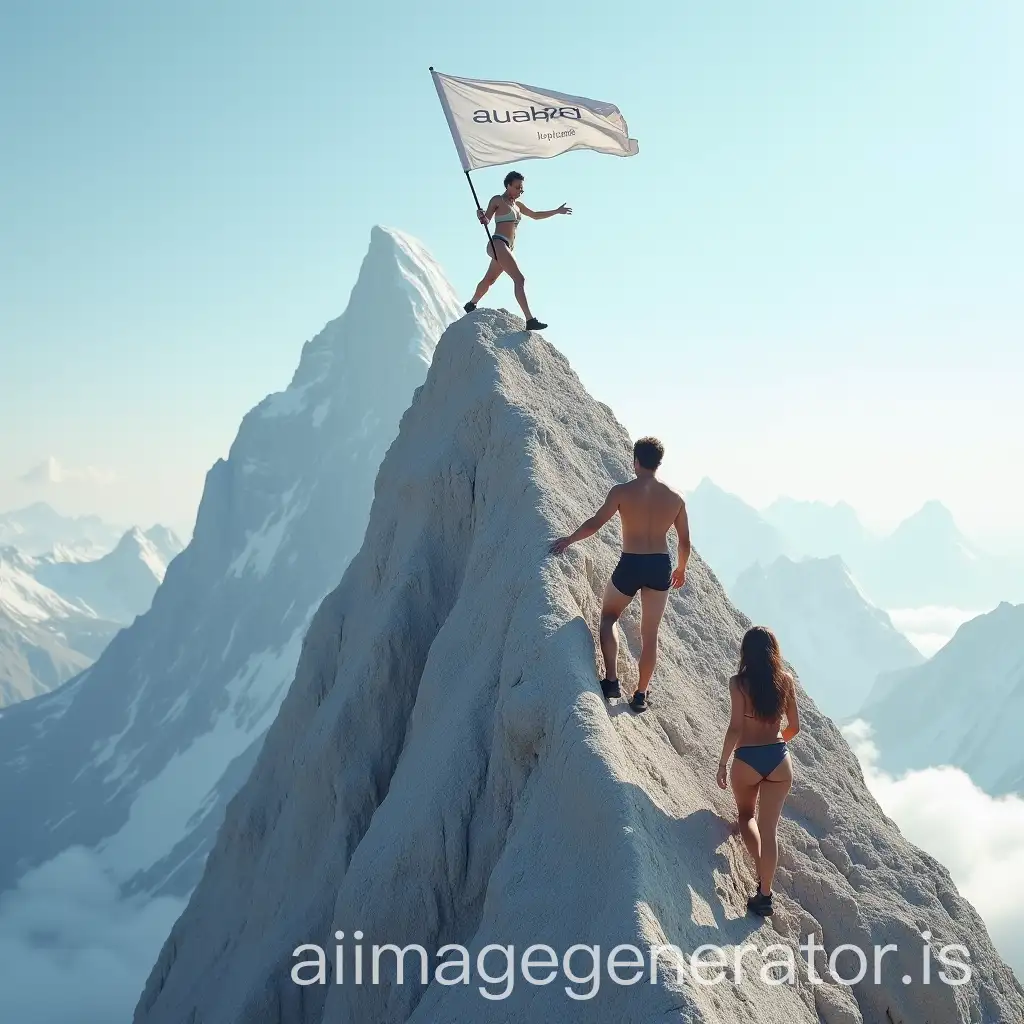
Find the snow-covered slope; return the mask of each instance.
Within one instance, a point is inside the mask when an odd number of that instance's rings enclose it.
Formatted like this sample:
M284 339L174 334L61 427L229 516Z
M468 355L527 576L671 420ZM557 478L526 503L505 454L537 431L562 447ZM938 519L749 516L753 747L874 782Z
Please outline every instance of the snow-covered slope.
M68 600L40 582L36 577L40 563L39 559L26 554L14 547L0 548L0 612L19 622L42 622L52 618L60 618L87 612L81 604Z
M68 600L92 610L95 616L127 625L149 608L157 588L163 580L169 563L181 550L181 544L170 530L157 526L147 533L136 527L126 532L113 550L101 558L88 561L68 560L56 554L40 560L35 571L36 578Z
M0 549L0 708L49 692L90 665L118 630L119 625L98 618L84 605L65 599L39 582L35 575L40 561L10 547Z
M75 649L53 632L38 625L21 625L0 612L0 708L8 706L51 691L89 666L93 659Z
M768 564L788 550L780 532L763 518L760 513L737 496L720 488L706 477L686 498L690 524L695 536L699 538L699 550L719 578L727 588L736 580L739 574L755 563Z
M871 605L859 591L842 559L836 557L795 561L782 557L763 569L759 564L744 572L730 590L731 598L748 617L775 630L786 657L797 671L805 688L824 712L838 721L859 709L879 673L921 664L924 658L894 626L887 613Z
M114 548L123 531L95 516L66 517L44 502L38 502L23 508L0 514L0 547L15 547L28 555L42 555L56 548L60 548L80 559L97 559Z
M7 709L0 717L0 887L11 884L22 871L76 844L98 849L103 865L133 890L187 892L195 882L226 803L246 776L292 676L311 615L360 545L368 516L375 474L416 387L423 381L432 349L443 328L461 312L439 268L422 246L399 232L375 228L347 310L305 345L291 385L261 402L245 416L227 459L218 461L208 473L193 540L170 565L149 611L121 632L93 667L54 694Z
M145 533L137 529L129 530L110 553L90 559L82 546L69 548L60 543L43 556L33 556L15 547L0 548L0 707L47 693L93 664L120 628L148 609L154 593L165 575L167 563L181 550L181 544L171 531L159 526ZM98 520L84 520L94 526Z
M365 543L313 621L292 686L245 786L231 805L201 882L162 951L135 1014L135 1024L645 1024L657 1021L696 1024L1006 1024L1024 1019L1024 994L942 867L905 841L867 792L855 758L835 727L804 697L804 733L793 745L799 778L784 822L777 918L764 924L744 914L752 873L729 826L731 800L713 781L728 709L727 685L745 623L698 554L684 590L670 599L652 709L643 717L604 703L597 688L594 635L602 592L619 550L614 528L557 560L547 554L550 540L576 526L631 469L630 442L609 411L588 396L563 357L509 315L485 309L451 326L381 468ZM718 985L702 985L666 964L655 983L615 984L603 964L620 943L646 952L652 944L675 945L685 958L713 943L731 968ZM858 985L812 984L798 946L811 934L825 950L814 959L820 976L838 945L856 942L868 958L884 944L888 959ZM936 943L963 942L970 950L973 979L960 988L922 982L922 925ZM627 614L618 672L628 694L635 684L638 612ZM313 953L303 943L325 951L325 984L299 987L290 969ZM435 978L442 945L465 948L438 982L423 986L412 943L423 947L428 978ZM777 960L779 943L794 955L792 984L767 983L762 956ZM598 985L573 985L560 965L576 943L600 949L570 962L576 979L594 972ZM407 973L395 983L395 953L385 953L374 983L372 946L397 945ZM478 956L490 942L510 948L477 970ZM534 943L534 979L531 985L518 966ZM507 961L511 985L487 986L484 977L502 977ZM355 978L355 946L363 952L364 977Z
M181 540L173 530L159 523L144 532L143 537L152 547L163 568L161 581L166 570L166 566L185 548Z
M1024 747L1021 742L1021 730L1024 719L1024 605L1002 604L991 612L973 619L961 626L950 642L920 667L881 677L858 715L871 724L881 767L891 772L948 764L963 768L979 786L994 794L1024 793Z

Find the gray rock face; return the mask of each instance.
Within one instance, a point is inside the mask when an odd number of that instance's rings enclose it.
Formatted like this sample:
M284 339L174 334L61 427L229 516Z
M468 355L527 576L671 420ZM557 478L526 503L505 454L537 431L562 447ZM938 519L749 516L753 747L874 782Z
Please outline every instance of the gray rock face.
M893 773L947 764L963 768L980 787L995 795L1024 791L1024 755L1020 740L1020 725L1024 717L1024 605L1005 604L962 625L951 641L922 666L881 676L858 715L871 724L881 767Z
M135 1014L136 1024L220 1024L649 1022L863 1024L1021 1021L1024 995L942 867L903 840L866 790L855 758L833 724L803 698L804 733L793 743L799 779L787 808L774 924L746 917L744 899L754 881L737 839L730 834L731 800L713 781L728 709L727 685L745 623L698 555L685 588L669 600L652 709L643 717L603 702L596 684L594 632L601 593L618 552L613 529L553 559L546 545L590 515L611 484L630 476L629 438L609 412L589 397L563 357L507 314L483 310L450 327L382 465L364 544L313 620L293 682L247 782L232 802L201 882L161 953ZM528 985L521 974L503 1001L485 1000L474 967L468 984L421 986L418 958L409 956L405 984L394 983L394 956L383 961L383 984L369 983L370 944L423 945L433 979L438 947L457 942L475 956L490 942L514 945L516 962L532 943L546 943L561 957L574 943L599 944L604 958L617 944L674 944L687 956L704 942L723 946L729 965L744 942L753 966L711 988L663 969L656 984L614 985L607 974L594 998L577 1002L566 994L564 973L548 986ZM811 932L826 949L813 960L817 974L828 981L826 959L842 942L900 946L883 961L880 984L813 984L799 952L794 984L766 985L758 954L774 943L791 949ZM972 951L974 975L964 987L922 983L922 929L936 943L961 942ZM289 978L297 946L322 946L332 964L325 984L300 987ZM635 608L624 620L619 672L626 693L635 686L638 620ZM363 943L368 975L354 983L354 939ZM840 974L855 974L857 964L840 960Z
M0 713L0 888L11 885L22 871L76 844L96 848L105 866L131 891L187 893L195 883L226 803L244 779L294 672L310 617L357 550L365 530L378 466L416 387L422 383L436 337L459 312L454 296L430 255L406 235L377 228L346 312L305 345L290 387L269 397L246 415L228 457L209 471L192 542L170 565L149 611L118 635L93 667L54 693Z
M920 665L925 659L894 626L887 613L871 605L861 594L843 561L837 557L796 561L783 557L765 567L755 565L742 574L729 591L731 598L744 613L775 631L786 656L820 709L837 721L859 710L879 673Z

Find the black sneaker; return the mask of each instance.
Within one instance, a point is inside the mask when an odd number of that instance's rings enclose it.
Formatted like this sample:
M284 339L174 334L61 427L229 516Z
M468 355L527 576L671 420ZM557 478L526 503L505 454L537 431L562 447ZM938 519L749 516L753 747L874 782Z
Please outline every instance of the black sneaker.
M761 893L759 888L757 893L750 897L747 901L748 910L757 915L763 917L770 917L773 913L773 897L772 893L765 895Z
M642 712L647 710L649 706L648 692L636 690L630 702L630 707L637 712Z
M477 308L475 303L471 301L465 304L463 308L467 314L473 312Z
M540 322L537 318L534 317L526 321L526 331L539 331L547 328L548 324Z
M621 697L621 692L618 680L601 679L600 683L603 695L606 700Z

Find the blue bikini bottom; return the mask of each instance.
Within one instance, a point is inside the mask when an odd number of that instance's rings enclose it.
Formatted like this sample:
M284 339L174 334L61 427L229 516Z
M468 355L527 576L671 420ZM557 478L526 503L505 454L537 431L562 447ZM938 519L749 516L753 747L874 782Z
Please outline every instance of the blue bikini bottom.
M748 745L737 747L735 751L735 757L747 764L761 775L763 782L782 763L788 752L787 744L783 741L761 745Z

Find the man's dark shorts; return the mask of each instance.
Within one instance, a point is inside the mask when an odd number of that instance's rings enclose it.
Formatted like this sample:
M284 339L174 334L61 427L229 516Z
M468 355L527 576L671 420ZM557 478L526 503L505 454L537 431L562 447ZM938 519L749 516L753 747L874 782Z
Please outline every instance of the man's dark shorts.
M651 553L647 554L623 553L611 579L612 585L622 594L632 597L643 587L659 591L666 591L670 589L672 569L671 559L668 553Z

